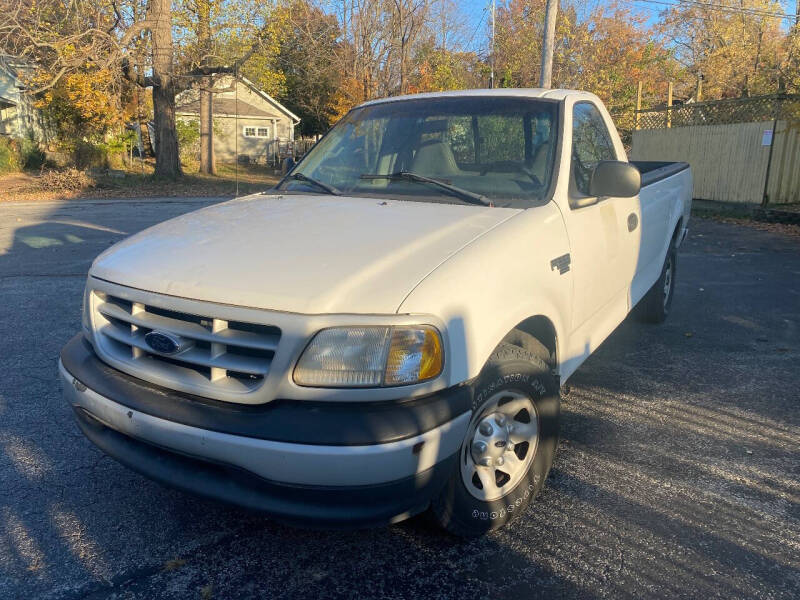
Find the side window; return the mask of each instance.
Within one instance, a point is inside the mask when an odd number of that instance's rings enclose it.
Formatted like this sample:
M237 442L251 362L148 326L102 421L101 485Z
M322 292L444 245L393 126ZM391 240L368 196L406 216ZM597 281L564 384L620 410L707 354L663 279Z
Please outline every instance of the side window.
M598 162L605 160L617 160L615 150L603 118L595 106L587 102L582 102L574 105L573 112L572 145L572 174L577 190L583 194L588 195L591 173Z

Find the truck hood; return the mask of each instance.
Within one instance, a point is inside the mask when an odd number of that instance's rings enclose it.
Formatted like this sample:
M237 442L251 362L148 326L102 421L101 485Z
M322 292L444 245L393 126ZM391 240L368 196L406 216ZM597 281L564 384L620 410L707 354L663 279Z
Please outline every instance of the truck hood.
M254 195L205 208L156 225L124 240L101 254L91 268L90 275L118 284L153 292L218 303L302 313L394 313L405 297L421 280L450 256L488 230L516 214L520 210L446 204L310 195L265 196Z

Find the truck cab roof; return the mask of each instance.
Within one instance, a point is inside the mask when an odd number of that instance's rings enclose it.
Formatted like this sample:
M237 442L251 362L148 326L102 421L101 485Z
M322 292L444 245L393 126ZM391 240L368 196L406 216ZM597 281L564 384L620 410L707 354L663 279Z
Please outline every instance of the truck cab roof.
M399 101L451 97L508 97L541 98L553 99L561 101L570 96L600 102L597 96L591 93L579 90L565 89L525 88L496 88L492 89L474 89L424 93L403 95L378 99L362 103L359 107Z

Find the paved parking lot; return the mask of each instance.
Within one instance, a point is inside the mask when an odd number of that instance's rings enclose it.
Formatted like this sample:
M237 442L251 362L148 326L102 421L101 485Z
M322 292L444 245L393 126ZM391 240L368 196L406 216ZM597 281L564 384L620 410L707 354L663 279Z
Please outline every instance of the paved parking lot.
M799 598L800 589L800 239L697 219L679 257L678 285L671 318L661 327L626 321L571 380L572 391L563 401L562 445L545 492L515 527L467 543L442 535L418 518L386 529L329 533L291 529L254 514L168 490L122 467L93 448L79 432L58 388L56 361L61 346L78 330L84 277L92 258L112 243L151 224L210 202L172 200L168 202L91 202L31 205L0 203L0 598L503 598L642 597Z

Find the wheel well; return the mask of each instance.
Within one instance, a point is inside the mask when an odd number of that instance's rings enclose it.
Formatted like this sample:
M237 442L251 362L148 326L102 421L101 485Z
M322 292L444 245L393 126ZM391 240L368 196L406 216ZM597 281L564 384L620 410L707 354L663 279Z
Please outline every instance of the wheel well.
M546 349L549 356L542 357L550 366L555 368L558 364L557 355L557 336L555 328L550 320L546 316L538 315L526 319L515 326L513 330L505 337L512 337L515 331L521 331L533 337L541 343Z
M683 218L681 217L678 221L675 227L674 231L672 235L672 239L673 245L675 241L676 241L680 231L681 231L682 227Z

